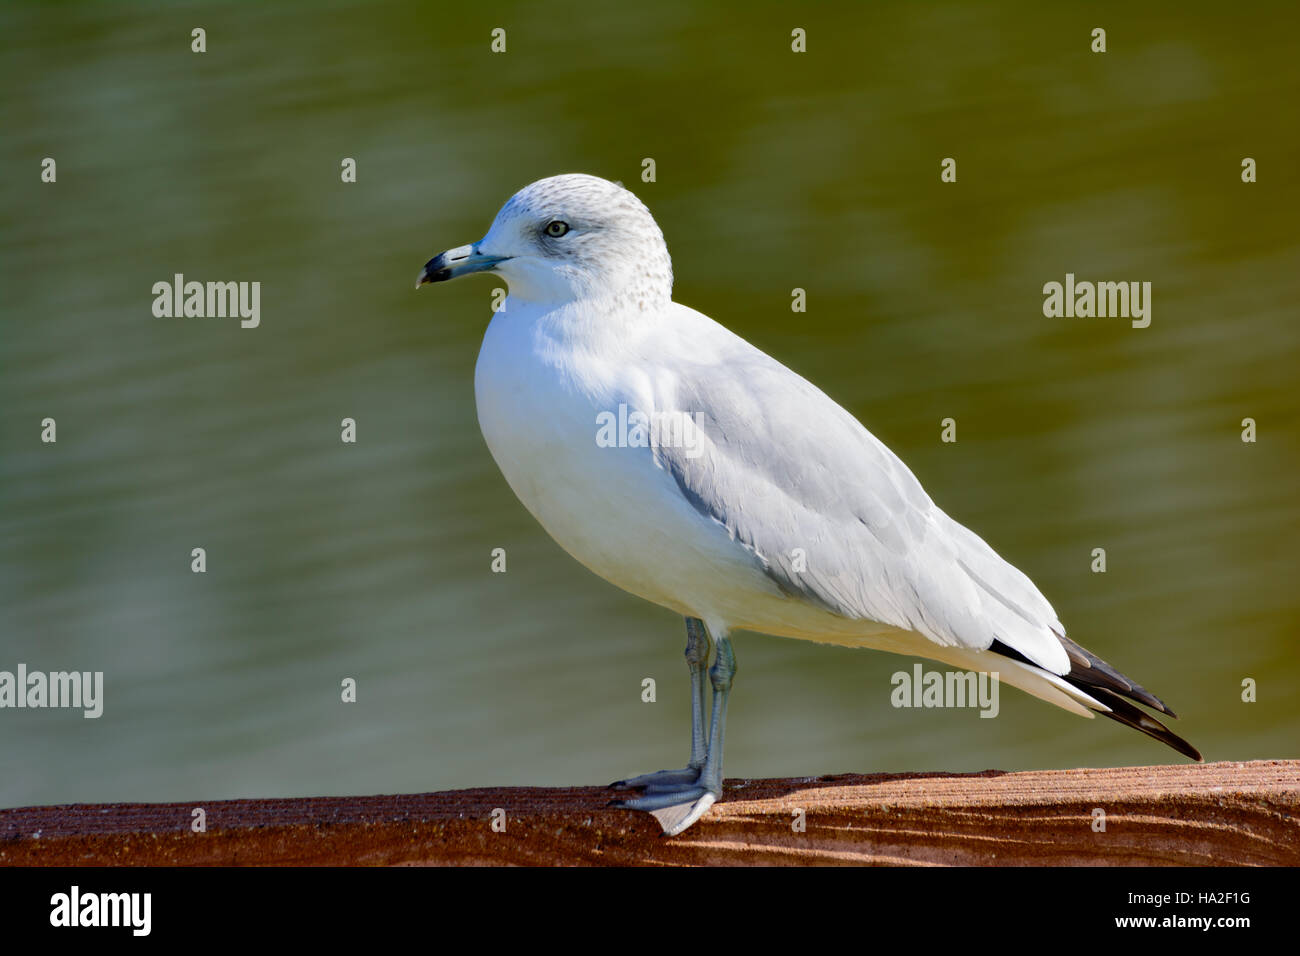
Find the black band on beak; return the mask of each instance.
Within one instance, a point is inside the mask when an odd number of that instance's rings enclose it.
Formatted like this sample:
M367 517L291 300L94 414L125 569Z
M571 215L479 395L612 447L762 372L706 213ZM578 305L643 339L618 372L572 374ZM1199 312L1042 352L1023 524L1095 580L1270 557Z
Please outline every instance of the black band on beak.
M440 282L475 272L489 271L509 257L481 253L476 245L466 245L442 253L428 261L417 279L416 289L426 283Z
M416 287L428 283L446 281L452 277L451 268L446 264L445 254L441 254L426 262Z

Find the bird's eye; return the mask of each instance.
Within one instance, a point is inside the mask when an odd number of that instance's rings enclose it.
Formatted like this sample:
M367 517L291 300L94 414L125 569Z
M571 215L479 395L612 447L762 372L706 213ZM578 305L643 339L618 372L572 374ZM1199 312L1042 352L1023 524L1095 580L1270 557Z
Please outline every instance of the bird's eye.
M563 236L570 231L570 226L565 222L558 220L553 220L546 225L544 231L547 236L557 238Z

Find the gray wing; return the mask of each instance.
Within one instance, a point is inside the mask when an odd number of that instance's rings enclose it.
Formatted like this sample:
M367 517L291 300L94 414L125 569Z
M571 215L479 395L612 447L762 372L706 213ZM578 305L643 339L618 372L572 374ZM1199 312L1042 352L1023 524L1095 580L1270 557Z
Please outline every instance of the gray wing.
M1069 672L1069 661L1053 630L1065 633L1052 607L1027 577L998 556L983 540L938 509L904 463L825 393L740 338L726 333L732 340L722 353L697 362L675 356L671 385L659 386L656 411L674 410L696 418L702 437L696 448L662 445L655 449L656 462L669 472L694 508L719 524L760 561L767 575L790 597L810 601L839 616L880 622L918 632L939 644L986 650L997 639L1057 674Z

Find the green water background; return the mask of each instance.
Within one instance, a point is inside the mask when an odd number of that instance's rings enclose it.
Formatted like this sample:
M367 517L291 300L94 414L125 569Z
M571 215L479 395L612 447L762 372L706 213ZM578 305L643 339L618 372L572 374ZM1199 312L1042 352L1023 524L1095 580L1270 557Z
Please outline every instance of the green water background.
M810 11L771 4L6 4L0 19L0 668L104 670L105 713L0 710L0 805L419 791L482 785L598 783L685 760L688 712L680 620L609 586L564 555L511 495L477 432L471 377L495 282L477 278L414 293L413 276L433 253L478 238L513 190L544 175L581 170L628 183L657 215L675 260L676 299L710 314L823 387L904 458L939 503L1037 581L1076 639L1166 699L1184 717L1175 726L1212 760L1298 756L1298 441L1300 81L1293 6L819 4ZM729 776L1142 764L1182 758L1111 721L1085 721L1007 689L996 721L967 711L892 709L890 676L911 660L742 633L726 755ZM261 281L261 328L244 331L234 319L155 319L151 286L172 278ZM1152 323L1043 317L1041 286L1065 277L1152 282ZM491 549L507 549L508 574L489 573ZM342 418L357 419L358 444L339 442ZM190 550L207 549L208 573L190 573ZM943 417L958 421L957 444L938 441ZM39 441L44 417L58 420L57 445ZM340 183L342 158L358 160L358 182ZM358 702L340 703L342 678L358 680ZM1089 52L1095 26L1107 28L1108 53ZM942 158L957 159L958 182L940 183ZM790 52L792 28L807 29L807 54ZM57 184L39 182L45 156L57 159ZM1240 182L1245 156L1258 160L1258 183ZM792 288L807 289L807 313L790 312ZM507 29L507 52L489 51L492 28ZM1258 443L1240 441L1242 418L1257 420ZM190 52L192 28L207 30L207 53ZM1242 679L1258 681L1258 702L1241 702ZM1096 547L1107 549L1107 573L1089 570ZM643 678L657 680L657 703L641 701ZM656 160L657 182L641 182L643 158Z

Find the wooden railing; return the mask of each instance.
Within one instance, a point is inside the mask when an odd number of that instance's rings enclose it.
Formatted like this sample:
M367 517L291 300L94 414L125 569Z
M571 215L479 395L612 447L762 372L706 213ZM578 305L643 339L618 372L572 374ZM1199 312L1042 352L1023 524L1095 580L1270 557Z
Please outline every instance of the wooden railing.
M500 788L413 795L34 807L0 810L0 865L666 864L1167 865L1300 865L1300 760L1130 768L964 774L845 775L804 779L728 780L723 798L704 819L680 837L665 839L649 815L605 808L611 794L606 788Z

